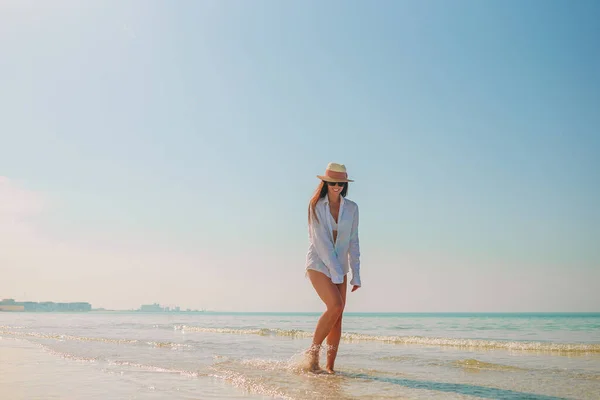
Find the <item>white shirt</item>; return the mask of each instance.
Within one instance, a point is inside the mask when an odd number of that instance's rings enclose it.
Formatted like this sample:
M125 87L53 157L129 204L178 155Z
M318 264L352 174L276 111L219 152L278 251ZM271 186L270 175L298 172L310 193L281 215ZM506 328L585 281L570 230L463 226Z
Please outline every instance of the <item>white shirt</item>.
M341 196L337 227L337 237L334 244L332 222L328 196L327 195L317 201L315 211L319 221L316 221L312 215L309 225L309 247L306 259L306 268L319 271L330 277L333 283L338 284L343 283L344 277L351 268L352 276L351 285L361 286L360 273L360 255L358 229L359 215L358 207L356 203Z

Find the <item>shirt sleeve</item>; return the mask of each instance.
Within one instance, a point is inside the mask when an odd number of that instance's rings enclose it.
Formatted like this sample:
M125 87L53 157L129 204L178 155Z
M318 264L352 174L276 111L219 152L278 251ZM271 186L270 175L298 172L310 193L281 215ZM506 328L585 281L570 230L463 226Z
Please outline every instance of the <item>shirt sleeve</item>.
M353 285L361 286L360 271L360 251L358 230L359 220L359 211L357 206L354 215L353 222L350 239L349 248L349 252L348 254L350 267L352 271L352 278L350 284Z
M332 282L335 284L341 284L344 280L344 275L342 266L338 259L326 226L315 220L312 214L309 226L310 237L318 255L330 272ZM323 221L323 216L319 216L320 221Z

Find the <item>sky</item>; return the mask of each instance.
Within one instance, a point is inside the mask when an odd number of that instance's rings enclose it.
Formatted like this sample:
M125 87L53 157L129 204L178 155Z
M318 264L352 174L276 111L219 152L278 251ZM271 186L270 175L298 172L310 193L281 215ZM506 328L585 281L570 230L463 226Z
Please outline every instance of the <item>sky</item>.
M47 1L7 0L0 7L0 297L34 301L88 301L95 307L130 309L150 303L220 311L318 311L324 308L303 272L308 245L307 204L328 162L344 163L352 180L347 197L359 204L362 288L348 295L347 312L439 312L600 311L600 24L600 3L593 1L388 1L370 2L348 1Z

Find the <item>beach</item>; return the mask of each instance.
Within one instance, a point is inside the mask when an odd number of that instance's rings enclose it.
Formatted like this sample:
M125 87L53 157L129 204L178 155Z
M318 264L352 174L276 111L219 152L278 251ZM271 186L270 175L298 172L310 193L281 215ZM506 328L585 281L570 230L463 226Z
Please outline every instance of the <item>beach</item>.
M337 375L312 374L304 369L303 351L309 344L318 313L181 313L92 312L88 313L0 313L0 387L2 399L238 399L469 399L482 398L505 399L598 399L600 391L600 314L349 314L345 316L343 337L336 365Z

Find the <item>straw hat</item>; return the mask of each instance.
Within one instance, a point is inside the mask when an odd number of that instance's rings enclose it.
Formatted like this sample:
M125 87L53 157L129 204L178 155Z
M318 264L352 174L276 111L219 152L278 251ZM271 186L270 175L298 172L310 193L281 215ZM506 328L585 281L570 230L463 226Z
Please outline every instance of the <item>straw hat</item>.
M324 175L317 175L317 178L327 182L352 182L354 181L348 178L345 165L336 163L329 163L327 167Z

